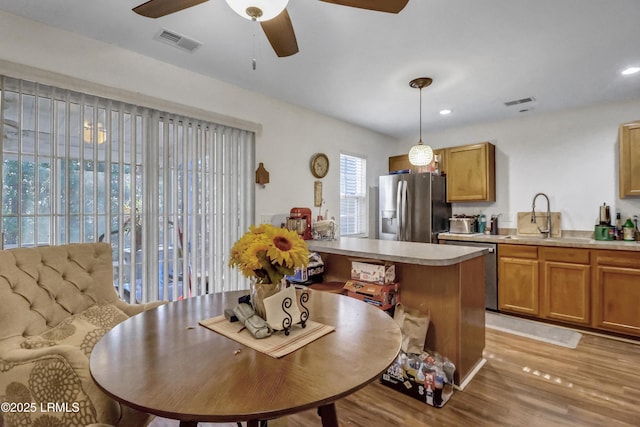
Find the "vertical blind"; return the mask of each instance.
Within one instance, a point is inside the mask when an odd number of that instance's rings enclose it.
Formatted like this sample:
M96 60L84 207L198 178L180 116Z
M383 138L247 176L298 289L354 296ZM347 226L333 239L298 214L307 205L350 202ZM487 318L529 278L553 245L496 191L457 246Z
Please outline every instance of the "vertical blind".
M100 241L110 242L114 250L114 284L123 299L142 302L160 298L173 300L203 293L246 288L248 284L237 272L228 268L228 253L233 242L246 231L254 216L254 187L251 180L254 161L254 133L62 89L3 76L0 81L0 96L2 204L1 221L5 248L14 247Z

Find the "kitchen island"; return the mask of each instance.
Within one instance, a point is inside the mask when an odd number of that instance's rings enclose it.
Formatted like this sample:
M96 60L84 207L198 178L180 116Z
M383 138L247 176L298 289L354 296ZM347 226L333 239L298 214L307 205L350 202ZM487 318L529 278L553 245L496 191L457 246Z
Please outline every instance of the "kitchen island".
M350 278L352 260L388 261L395 264L396 280L400 285L400 300L406 306L430 314L430 323L425 346L449 358L456 366L455 383L463 388L483 362L482 354L485 343L485 320L484 255L488 249L469 247L355 238L342 238L336 241L307 241L309 250L320 253L325 264L324 281L345 281Z

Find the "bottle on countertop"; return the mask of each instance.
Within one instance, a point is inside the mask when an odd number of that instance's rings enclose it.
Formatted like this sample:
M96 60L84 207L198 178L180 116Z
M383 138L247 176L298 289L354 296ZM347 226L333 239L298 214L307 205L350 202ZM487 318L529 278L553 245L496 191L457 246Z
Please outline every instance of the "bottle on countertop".
M614 233L614 240L622 240L623 238L623 232L622 228L621 215L620 211L616 211L616 217Z
M627 241L634 241L635 239L635 226L631 219L629 217L625 223L623 227L623 232L624 240Z
M486 227L487 219L485 214L480 214L478 218L478 232L481 233L485 233L486 229Z

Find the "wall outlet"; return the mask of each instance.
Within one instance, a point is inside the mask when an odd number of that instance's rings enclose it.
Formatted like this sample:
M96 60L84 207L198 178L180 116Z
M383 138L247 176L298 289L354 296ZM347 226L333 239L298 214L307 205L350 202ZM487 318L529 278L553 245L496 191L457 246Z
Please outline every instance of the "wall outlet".
M260 223L263 224L271 224L273 215L271 214L261 214L260 217Z

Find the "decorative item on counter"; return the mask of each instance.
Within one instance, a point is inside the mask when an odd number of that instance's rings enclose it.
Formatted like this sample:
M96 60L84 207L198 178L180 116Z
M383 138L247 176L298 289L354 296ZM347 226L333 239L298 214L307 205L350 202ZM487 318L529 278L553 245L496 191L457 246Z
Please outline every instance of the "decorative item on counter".
M251 278L251 302L257 314L267 321L263 300L267 297L276 293L286 286L285 276L294 274L296 268L306 268L309 261L309 253L306 243L296 232L266 224L262 224L258 226L252 226L231 248L229 266L238 268L244 276Z

